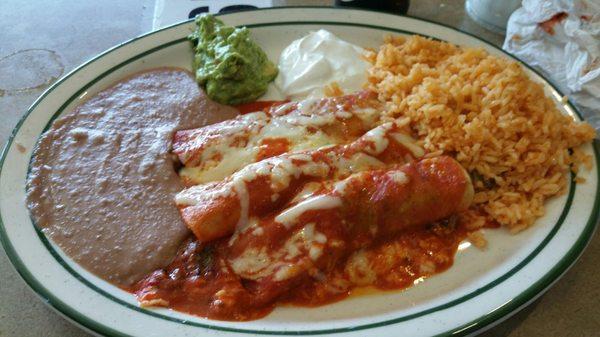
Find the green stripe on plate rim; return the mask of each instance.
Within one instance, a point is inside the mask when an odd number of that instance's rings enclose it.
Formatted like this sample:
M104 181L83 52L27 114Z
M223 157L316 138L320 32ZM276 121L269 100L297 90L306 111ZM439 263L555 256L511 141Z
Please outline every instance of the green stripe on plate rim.
M241 329L218 326L187 321L167 316L129 304L101 290L77 273L61 258L41 231L35 226L38 237L57 261L78 280L105 297L129 308L149 315L183 324L224 331L261 334L311 335L318 334L347 332L384 326L408 320L457 305L486 291L501 283L526 265L550 242L561 226L568 213L576 188L572 178L567 202L557 222L549 234L531 254L507 273L485 286L465 296L434 308L410 315L386 321L344 328L306 331L270 331ZM464 335L478 330L508 315L539 295L564 273L576 260L585 248L595 230L600 202L600 183L596 193L593 211L582 233L573 246L551 270L526 290L501 307L466 324L443 333L438 336ZM36 279L24 265L6 236L4 225L0 219L0 238L9 258L21 276L31 288L49 304L63 314L92 331L117 336L126 336L125 334L82 315L54 296ZM44 92L32 105L14 129L0 157L0 163L2 167L8 151L18 131L28 116L47 95L68 78L105 55L117 49L147 36L178 26L188 24L191 19L135 38L118 45L100 54L72 71ZM168 42L137 55L111 68L88 83L59 108L49 121L46 127L82 92L101 79L115 70L135 60L161 49L187 40L183 38ZM249 28L282 25L332 25L355 26L408 34L421 34L404 30L365 24L321 21L276 22L247 25ZM412 18L448 28L473 37L515 59L520 59L473 35L445 25L417 18ZM600 167L600 156L597 143L594 147L597 168ZM520 63L543 78L544 77L525 63ZM581 116L577 109L569 102L570 106L581 119ZM256 11L272 10L276 8L257 9ZM548 79L548 84L560 93ZM299 6L295 8L320 8ZM598 172L600 181L600 170Z

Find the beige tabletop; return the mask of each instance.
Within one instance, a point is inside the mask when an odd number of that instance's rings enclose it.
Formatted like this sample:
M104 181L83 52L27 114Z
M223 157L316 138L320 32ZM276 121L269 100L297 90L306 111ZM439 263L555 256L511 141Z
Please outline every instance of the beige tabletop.
M1 0L0 5L0 144L4 144L19 119L39 94L60 76L111 46L151 30L154 0L49 1L33 0L29 1L11 0ZM600 236L597 232L581 259L542 297L504 322L482 334L484 336L600 336ZM0 336L87 336L88 334L70 323L46 306L26 285L13 269L3 250L0 254ZM463 1L413 0L408 14L450 25L477 35L497 45L502 45L503 36L487 31L479 26L465 15ZM331 1L275 1L275 5L331 5Z

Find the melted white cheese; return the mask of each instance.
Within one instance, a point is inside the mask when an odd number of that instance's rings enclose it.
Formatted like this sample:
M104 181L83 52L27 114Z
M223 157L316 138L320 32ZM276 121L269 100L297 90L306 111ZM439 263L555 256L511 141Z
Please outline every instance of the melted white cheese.
M318 195L304 200L297 204L287 209L275 217L275 221L280 223L287 227L290 227L295 224L299 217L301 215L310 210L330 209L342 206L342 200L338 197L323 195Z
M272 258L263 247L263 249L259 250L255 247L244 250L237 258L229 260L231 268L239 275L242 275L249 278L254 279L264 276L269 272L269 267L272 266Z
M394 170L387 173L388 176L396 183L400 185L406 184L408 182L408 178L404 172L398 170Z
M246 227L248 222L249 212L249 195L245 181L240 179L236 179L238 180L234 180L234 189L237 195L240 202L240 217L236 226L236 230L238 231Z
M318 111L316 104L317 100L306 100L296 103L298 108L284 115L269 118L262 112L253 113L244 116L243 120L250 125L247 129L232 126L233 130L229 130L223 138L209 144L206 148L202 150L198 166L182 168L180 172L181 177L191 182L198 184L221 180L250 164L256 161L263 140L274 138L285 138L289 143L289 151L293 152L314 149L333 144L337 144L343 141L339 137L326 134L320 128L337 123L335 113L327 111ZM247 142L240 142L238 137L247 137ZM234 131L240 134L230 133ZM286 111L289 107L282 110Z
M285 265L282 265L276 272L273 278L273 280L280 282L296 275L298 271L298 269L296 266L289 264Z
M333 191L341 195L344 195L346 191L346 189L350 181L350 179L345 179L335 183L334 186Z
M343 157L339 158L335 161L337 169L336 175L344 177L349 175L355 173L372 169L381 168L385 166L385 164L376 158L361 152L359 152L348 158Z
M361 249L353 254L348 260L345 267L345 272L349 277L352 282L358 285L368 285L373 284L377 276L371 265L369 258L365 252L366 251Z
M314 182L310 182L306 184L305 184L302 189L299 193L295 195L291 202L292 203L296 203L301 201L312 196L322 185L321 183Z
M180 170L180 176L184 179L200 184L215 181L221 180L235 172L249 163L253 162L258 152L259 147L229 147L223 150L219 150L222 155L222 160L216 161L206 160L202 166L192 167L185 167Z
M313 161L311 157L301 154L289 155L291 156L276 157L249 165L233 175L233 180L241 180L249 182L255 179L259 176L268 176L271 181L271 190L276 193L288 187L292 179L297 179L302 175L318 178L324 178L329 174L330 168L326 163ZM294 162L294 160L303 161L299 163Z
M232 269L235 273L245 278L257 280L256 279L272 276L275 281L282 281L295 275L304 269L296 264L303 255L308 256L310 260L315 261L322 255L324 246L327 241L327 237L323 234L315 230L315 223L309 223L289 238L280 249L273 251L269 251L264 247L258 249L254 247L248 248L239 255L229 261ZM262 227L257 227L252 230L252 235L263 235L255 233Z
M405 147L412 152L413 155L417 158L423 157L425 153L423 148L422 148L416 144L416 140L404 133L394 132L395 133L391 133L391 135L397 142Z
M311 260L315 261L321 256L323 252L323 248L320 246L318 246L314 245L316 246L311 246L309 250L309 256Z
M387 137L388 130L392 127L392 123L386 123L374 128L363 135L362 139L366 140L370 142L372 146L370 148L366 148L364 151L372 155L377 155L381 153L386 149L389 144L389 141Z

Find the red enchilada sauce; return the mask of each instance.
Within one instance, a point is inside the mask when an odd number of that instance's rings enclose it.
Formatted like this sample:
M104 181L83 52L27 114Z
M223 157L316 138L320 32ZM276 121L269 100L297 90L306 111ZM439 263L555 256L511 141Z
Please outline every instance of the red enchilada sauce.
M380 240L364 252L374 272L373 275L361 275L360 262L364 257L354 253L348 260L339 261L330 272L317 278L308 278L274 301L264 301L270 294L252 293L253 282L241 279L228 267L226 258L228 249L226 239L205 246L191 238L182 245L175 259L168 267L156 271L138 283L132 290L138 297L143 305L165 306L175 310L213 319L236 321L254 320L268 315L279 302L302 306L317 306L339 301L351 295L362 287L369 286L383 290L404 289L418 282L423 278L445 271L452 265L459 244L466 236L467 232L463 226L452 219L430 225L422 229L406 230L387 240Z
M245 114L254 112L259 111L266 111L272 107L280 105L290 101L256 101L252 102L246 103L239 105L234 106L241 114Z
M314 306L341 300L360 287L370 286L381 289L401 289L409 286L419 279L438 273L450 267L459 244L467 235L465 228L456 222L454 216L428 224L430 219L444 218L460 209L470 185L468 179L451 159L441 157L435 160L428 159L388 170L371 171L345 179L343 187L323 187L305 200L340 199L337 207L308 208L291 220L281 215L287 212L262 216L257 222L237 231L233 236L203 245L191 239L181 248L175 260L166 268L157 271L141 281L132 289L142 305L166 307L213 319L240 321L256 319L265 316L279 303ZM305 243L296 246L296 238Z
M288 152L290 145L290 141L286 138L267 138L262 140L259 149L259 151L256 157L257 161L258 161Z

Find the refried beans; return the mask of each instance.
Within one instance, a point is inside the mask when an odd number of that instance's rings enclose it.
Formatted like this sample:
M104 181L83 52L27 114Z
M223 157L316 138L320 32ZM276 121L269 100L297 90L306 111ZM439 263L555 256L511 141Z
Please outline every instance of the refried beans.
M119 286L128 286L150 272L169 264L181 243L189 234L173 202L173 196L183 188L176 171L170 151L173 132L179 129L196 128L234 117L238 110L210 101L197 85L192 75L183 69L171 68L160 68L136 74L121 81L101 92L69 113L56 120L38 142L33 158L27 186L28 206L37 225L68 255L91 272Z

